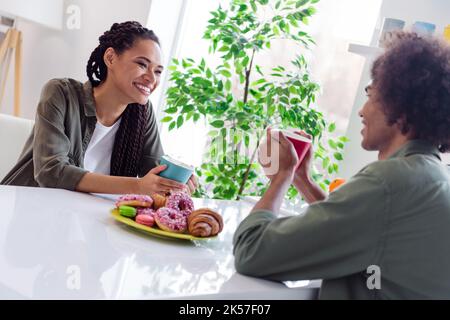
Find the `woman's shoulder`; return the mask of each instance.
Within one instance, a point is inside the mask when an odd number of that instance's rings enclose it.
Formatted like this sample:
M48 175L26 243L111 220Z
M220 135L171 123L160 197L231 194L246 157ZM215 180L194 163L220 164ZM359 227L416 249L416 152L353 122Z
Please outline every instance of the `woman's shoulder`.
M77 80L70 78L53 78L48 81L45 84L43 88L43 92L56 93L58 92L63 93L73 91L77 92L81 91L83 87L83 83Z
M55 78L46 82L42 90L39 103L38 108L42 113L53 112L52 110L58 109L61 113L65 113L68 108L77 107L74 109L78 109L83 100L83 83L70 78Z

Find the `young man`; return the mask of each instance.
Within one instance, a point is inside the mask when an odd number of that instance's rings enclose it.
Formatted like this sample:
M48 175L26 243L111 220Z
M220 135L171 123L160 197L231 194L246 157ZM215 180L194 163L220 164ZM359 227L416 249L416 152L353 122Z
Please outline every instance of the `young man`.
M268 190L249 215L239 226L234 237L235 266L237 271L244 274L279 281L313 279L323 279L320 295L320 299L450 299L450 177L440 158L440 153L449 150L450 132L450 48L432 39L425 39L411 33L399 33L396 39L375 62L372 68L372 84L366 88L368 100L359 113L364 127L362 131L362 147L367 150L377 150L379 160L367 166L327 197L312 181L309 171L312 155L311 150L296 170L298 158L290 141L280 134L279 147L279 171L272 177ZM304 214L285 218L276 217L285 193L292 182L310 205Z

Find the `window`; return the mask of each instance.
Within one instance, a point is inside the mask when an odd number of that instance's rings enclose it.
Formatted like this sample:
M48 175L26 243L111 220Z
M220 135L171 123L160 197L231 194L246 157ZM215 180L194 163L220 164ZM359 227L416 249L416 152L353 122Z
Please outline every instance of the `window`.
M347 52L349 42L369 44L372 37L382 0L368 0L364 1L354 0L322 0L316 5L317 13L312 18L306 29L316 41L316 46L308 53L310 69L313 77L322 87L322 93L318 98L316 105L331 121L335 121L337 126L337 134L345 134L364 63L364 58ZM204 56L209 64L214 64L213 57L208 55L208 41L201 39L207 22L210 18L209 12L213 10L220 4L226 8L229 1L194 0L188 2L183 13L184 21L180 29L175 57L190 57L198 61ZM206 141L207 125L200 121L196 124L190 123L169 132L167 124L161 126L161 135L165 152L193 165L200 165ZM256 57L256 62L262 66L271 67L278 64L288 65L298 51L305 49L284 41L272 44L272 49L269 54L262 54ZM159 111L164 109L164 99L160 99Z

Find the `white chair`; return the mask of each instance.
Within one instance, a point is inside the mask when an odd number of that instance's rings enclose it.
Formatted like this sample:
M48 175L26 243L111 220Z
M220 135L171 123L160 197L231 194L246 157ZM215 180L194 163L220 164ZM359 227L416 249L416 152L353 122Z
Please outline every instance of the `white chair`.
M26 141L30 134L34 124L33 120L24 119L4 114L0 114L0 180L10 171L17 161Z

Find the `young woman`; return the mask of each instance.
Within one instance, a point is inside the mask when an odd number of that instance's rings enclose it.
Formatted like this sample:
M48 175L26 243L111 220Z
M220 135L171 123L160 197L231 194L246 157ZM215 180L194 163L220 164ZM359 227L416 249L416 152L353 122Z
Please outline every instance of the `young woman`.
M99 45L91 54L86 69L89 81L83 84L72 79L53 79L46 84L42 92L36 115L35 126L16 165L4 178L1 184L12 185L49 187L97 193L141 193L145 194L164 193L173 190L187 189L192 192L196 185L196 179L192 176L187 185L159 177L158 173L164 170L166 166L158 166L159 159L163 154L154 113L148 97L158 86L163 69L159 41L154 32L143 27L137 22L114 23L99 39Z

